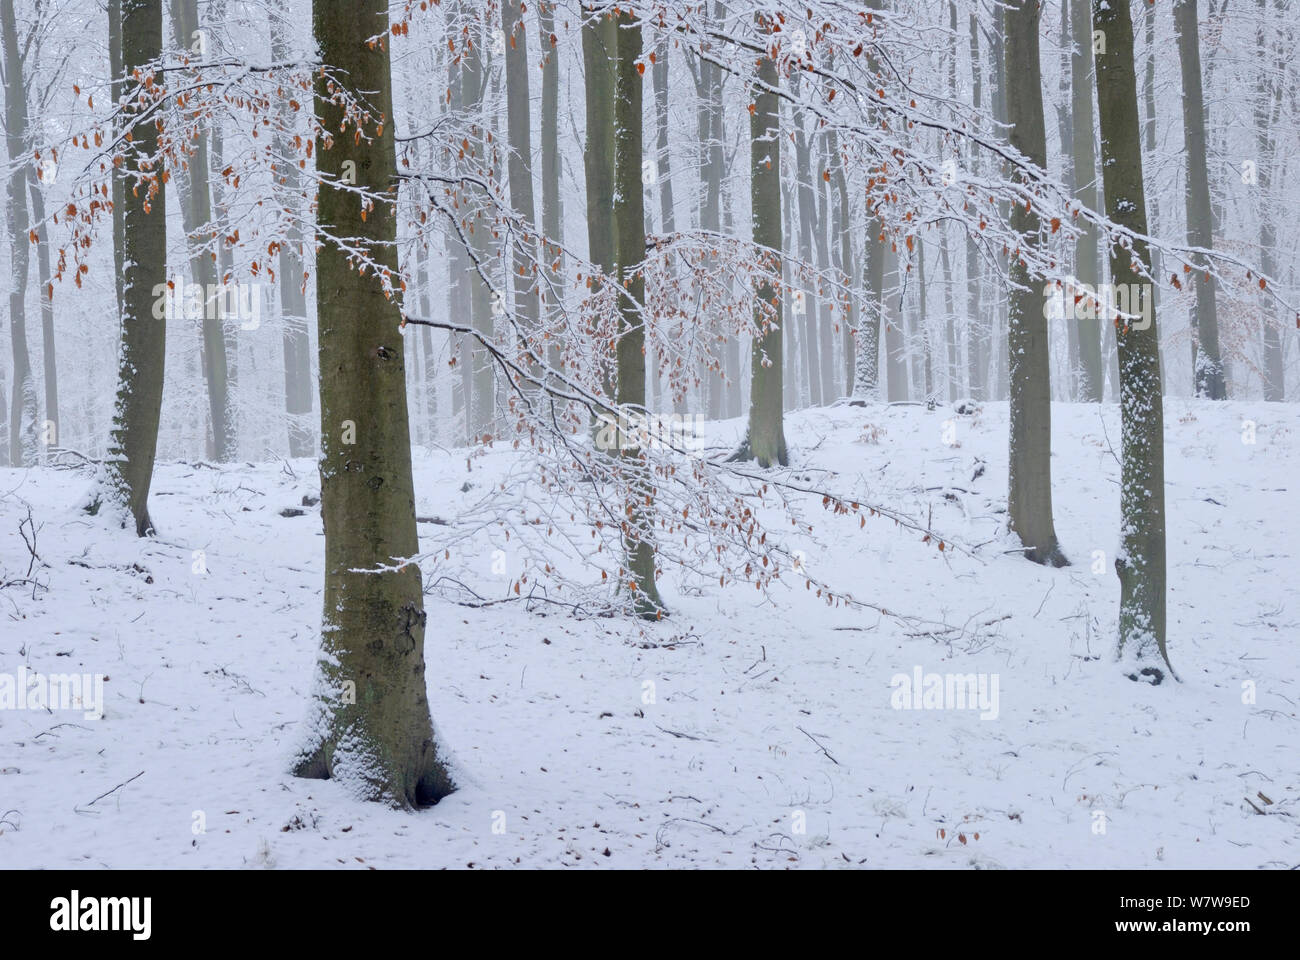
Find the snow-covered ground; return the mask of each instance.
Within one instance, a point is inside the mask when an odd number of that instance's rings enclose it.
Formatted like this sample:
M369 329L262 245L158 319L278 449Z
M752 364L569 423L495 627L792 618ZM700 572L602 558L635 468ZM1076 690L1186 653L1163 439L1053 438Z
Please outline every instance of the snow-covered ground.
M1300 405L1170 401L1166 405L1170 650L1182 684L1130 683L1111 659L1119 584L1111 567L1118 540L1118 412L1114 406L1054 405L1054 500L1058 534L1072 565L1044 570L1013 555L1002 532L1007 453L1007 405L960 417L950 407L849 407L791 414L786 425L796 465L833 472L837 488L908 508L976 555L923 544L890 521L815 519L816 538L800 546L813 573L912 620L827 606L798 582L764 597L750 586L700 588L669 573L663 588L673 614L651 626L610 618L576 619L561 607L527 612L521 602L480 609L429 597L427 673L435 722L454 758L461 789L435 807L412 815L355 803L333 782L299 781L285 774L304 712L320 616L322 543L313 464L159 465L150 505L161 535L139 541L73 509L90 482L84 471L0 470L0 581L26 579L30 557L18 530L29 506L37 528L38 584L0 588L0 674L104 674L104 714L0 709L0 867L1290 867L1300 863ZM455 520L467 476L464 452L417 452L418 512ZM896 709L898 674L976 675L988 699L976 708ZM512 456L497 449L472 463L471 476L505 469ZM473 562L490 584L491 542ZM719 443L735 437L739 423L716 426Z

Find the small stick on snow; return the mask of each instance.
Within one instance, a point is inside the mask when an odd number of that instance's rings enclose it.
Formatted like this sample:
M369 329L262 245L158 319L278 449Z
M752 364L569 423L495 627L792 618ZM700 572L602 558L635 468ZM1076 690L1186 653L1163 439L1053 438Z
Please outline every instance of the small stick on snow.
M837 765L840 765L838 760L833 757L819 741L800 726L795 727L817 745L820 751L828 757L831 761Z
M114 793L126 785L143 775L145 771L143 770L127 780L124 781L105 793L86 804L86 808L92 806L100 800Z

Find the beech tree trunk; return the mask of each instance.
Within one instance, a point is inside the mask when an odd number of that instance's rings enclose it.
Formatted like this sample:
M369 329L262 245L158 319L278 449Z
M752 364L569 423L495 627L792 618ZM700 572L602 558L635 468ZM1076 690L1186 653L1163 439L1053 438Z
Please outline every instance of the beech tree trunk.
M409 559L418 553L406 393L404 349L398 293L386 297L381 277L388 275L397 286L396 166L386 0L314 5L313 30L323 63L338 73L316 78L315 112L333 143L317 138L318 218L335 235L364 250L377 268L360 273L337 243L323 242L316 259L322 425L321 506L325 532L325 578L321 646L307 736L293 770L298 777L340 779L357 798L406 808L434 802L454 789L435 740L427 699L424 652L425 613L419 567ZM328 91L332 81L361 92L387 122L374 121L357 140ZM375 197L368 212L355 191L332 188L348 161L355 165L356 187ZM375 35L385 38L371 48L364 40Z
M584 7L582 34L585 79L586 135L584 162L589 260L605 275L612 276L616 273L616 256L613 211L615 188L615 145L614 106L618 36L616 22L613 15L594 7ZM616 386L612 372L606 376L606 396L614 399ZM592 294L599 292L599 281L593 280Z
M1158 684L1170 667L1166 643L1166 547L1164 497L1163 406L1156 317L1153 309L1149 325L1139 321L1118 324L1117 341L1122 432L1121 545L1115 564L1120 580L1119 651L1132 667L1131 677ZM1101 132L1101 156L1107 216L1116 224L1146 236L1147 228L1130 0L1093 0L1093 24L1107 36L1105 50L1096 57L1096 80ZM1109 256L1113 283L1137 281L1131 265L1134 259L1149 269L1149 251L1146 242L1136 239L1129 250L1115 244Z
M561 169L558 142L559 98L559 68L558 39L555 34L555 4L550 0L541 0L538 4L539 48L542 78L541 104L542 228L544 243L542 250L543 272L546 282L542 292L543 307L547 312L551 327L558 323L564 281L562 246L564 241L563 220L563 206L560 184ZM548 367L559 369L564 344L553 338L548 345Z
M5 73L5 131L9 162L7 189L11 278L9 294L11 349L13 379L9 411L9 441L10 465L20 468L37 460L37 395L27 342L26 295L30 262L28 183L30 155L26 141L27 111L23 64L20 56L13 3L5 2L0 13Z
M966 331L968 378L968 389L971 399L978 401L987 399L989 333L989 326L983 315L982 283L984 273L980 247L968 231L966 237L967 315ZM969 44L972 75L972 103L977 111L982 107L982 74L980 63L978 18L972 13L969 18ZM971 174L977 178L981 174L978 151L972 148L970 152Z
M1074 188L1074 196L1085 207L1096 210L1099 205L1098 181L1093 119L1094 63L1091 13L1088 0L1070 0L1073 40L1071 62L1071 110ZM1095 311L1077 310L1074 322L1078 331L1080 366L1079 396L1088 402L1102 402L1104 390L1104 376L1101 347L1101 321ZM1099 240L1095 227L1085 224L1076 245L1076 278L1094 292L1101 280Z
M1198 18L1196 0L1174 0L1174 15L1183 91L1183 114L1186 148L1187 177L1186 200L1187 237L1190 246L1209 250L1214 244L1206 149L1205 109L1203 101ZM1202 255L1193 258L1192 274L1195 294L1192 319L1193 369L1196 395L1215 400L1226 399L1226 387L1219 343L1215 281L1207 272L1207 261Z
M501 0L502 28L504 38L508 157L507 163L511 206L529 227L511 238L512 261L511 282L504 290L514 289L514 314L524 336L530 339L537 337L540 312L534 269L538 249L531 229L536 220L532 175L531 112L527 34L522 17L521 0ZM524 392L535 393L535 389L525 385ZM535 349L540 349L540 341L536 341ZM528 344L520 344L521 352ZM535 366L526 362L525 368Z
M1034 562L1059 566L1067 563L1058 546L1053 524L1051 477L1051 410L1049 332L1044 307L1044 277L1031 272L1019 256L1011 256L1007 338L1010 422L1008 525L1026 547L1025 556ZM1017 74L1017 82L1010 86L1007 105L1011 145L1039 168L1046 169L1046 136L1041 87L1039 36L1041 9L1036 0L1013 0L1003 11L1005 74ZM1022 244L1035 248L1041 227L1037 213L1018 202L1011 211L1011 227L1023 236Z
M792 118L795 135L796 168L798 183L799 241L798 255L805 265L813 265L813 235L817 228L810 144L801 111L796 110ZM800 284L802 299L800 307L803 322L804 360L802 368L807 379L809 401L814 407L830 403L829 391L825 389L820 361L818 331L822 308L822 299L811 284ZM792 93L797 103L801 80L800 71L794 71L791 77Z
M637 68L642 54L642 31L634 16L624 8L616 19L615 164L616 184L613 215L617 254L617 279L625 295L620 297L621 326L617 348L617 400L620 410L630 415L644 415L646 378L645 341L640 305L644 303L645 281L639 266L645 257L646 236L642 182L643 144L642 117L643 98L642 77ZM630 478L629 495L622 534L628 573L627 586L633 598L634 612L639 616L653 620L664 613L656 584L656 564L652 524L654 491L644 452L620 435L619 454L625 474Z
M1280 118L1282 107L1282 91L1274 76L1284 75L1286 53L1279 51L1270 51L1266 35L1268 17L1267 0L1257 0L1260 23L1257 33L1257 67L1260 72L1255 98L1254 117L1258 160L1257 165L1257 188L1262 201L1259 205L1260 268L1267 277L1275 276L1277 261L1277 226L1271 201L1272 169L1277 157L1273 131ZM1282 402L1285 398L1284 354L1281 322L1271 298L1263 301L1262 333L1264 368L1263 396L1265 401Z
M226 300L218 292L217 264L205 248L205 234L211 236L212 208L209 183L209 134L204 130L191 144L193 151L185 171L178 171L174 178L179 196L193 282L202 289L203 314L201 318L201 360L208 396L208 409L214 460L221 462L230 460L232 441L229 411L227 351L222 308ZM180 53L195 60L202 59L203 52L191 49L200 26L197 0L171 0L171 17L174 43ZM273 58L275 41L273 32Z
M278 277L281 312L285 399L290 457L308 457L314 454L318 425L310 422L313 410L308 315L305 289L304 240L296 216L278 253ZM277 171L282 180L281 188L289 202L302 202L302 184L296 160L283 136L277 136L275 144ZM289 61L290 54L286 26L279 12L271 11L270 18L272 60L277 63ZM292 123L293 113L285 102L279 105L281 123L287 127Z
M139 537L154 533L147 504L156 452L164 379L166 318L155 314L155 306L166 290L166 191L162 188L159 165L154 159L158 146L158 130L152 119L132 127L131 149L114 177L122 179L122 305L118 384L107 461L104 488L96 493L87 508L97 514L106 499L123 512L122 524L131 523ZM124 76L129 76L162 56L163 18L161 0L119 0ZM140 167L144 159L151 164L147 170Z
M781 301L770 281L764 281L756 293L762 303L770 306L775 315L770 321L762 309L756 308L755 320L762 332L752 343L750 412L746 436L734 459L755 459L761 467L789 463L783 427L783 339ZM751 198L753 242L766 252L768 275L780 275L780 251L783 247L780 186L781 182L779 104L776 90L779 80L775 61L765 55L759 63L757 72L758 84L753 89L754 107L751 113Z
M37 238L38 278L40 285L40 299L45 412L44 417L46 423L41 431L42 439L48 438L48 444L57 444L61 427L58 400L58 384L53 302L51 296L52 270L50 260L50 249L42 189L34 167L28 167L32 218Z

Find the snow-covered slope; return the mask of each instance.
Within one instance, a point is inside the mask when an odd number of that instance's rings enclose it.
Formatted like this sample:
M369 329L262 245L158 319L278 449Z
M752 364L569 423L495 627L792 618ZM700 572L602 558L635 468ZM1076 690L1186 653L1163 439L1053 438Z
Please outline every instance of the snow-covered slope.
M974 552L939 551L888 521L814 517L814 536L795 544L815 574L899 616L821 602L798 581L769 595L668 573L663 591L674 615L654 626L511 603L474 609L431 595L427 642L430 700L441 736L454 755L461 789L434 808L410 815L351 802L334 783L291 779L284 770L304 709L319 621L322 540L313 464L159 465L151 506L161 536L142 542L73 511L89 479L71 470L0 471L0 581L36 579L0 588L0 673L105 674L103 718L72 711L0 709L0 867L242 867L760 866L765 867L1290 867L1300 863L1300 584L1294 576L1300 521L1300 406L1172 401L1166 404L1171 658L1183 682L1152 687L1127 681L1111 658L1119 587L1111 564L1118 539L1118 412L1113 406L1054 405L1054 490L1057 530L1072 566L1044 570L1017 557L1002 531L1008 408L991 403L973 417L918 406L838 408L790 415L786 428L797 465L839 489L905 507ZM460 486L506 470L517 453L499 449L467 465L463 452L417 452L418 513L454 520L469 495ZM894 681L917 673L974 677L984 703L920 710ZM506 597L507 577L491 578L512 549L484 530L457 551L491 596ZM37 530L35 570L17 528L30 507ZM713 442L734 441L740 424L715 425Z

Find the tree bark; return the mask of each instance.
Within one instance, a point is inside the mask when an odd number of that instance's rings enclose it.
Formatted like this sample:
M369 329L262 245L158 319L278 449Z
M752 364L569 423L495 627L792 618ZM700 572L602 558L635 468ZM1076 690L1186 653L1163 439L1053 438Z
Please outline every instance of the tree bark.
M1132 322L1116 325L1122 430L1121 547L1115 564L1120 580L1119 651L1133 666L1132 678L1158 683L1170 666L1166 644L1166 544L1164 498L1163 409L1156 317L1153 309L1149 324ZM1130 0L1093 0L1093 23L1106 37L1105 49L1096 59L1096 81L1101 133L1101 158L1107 215L1114 223L1145 236L1147 229ZM1148 243L1135 239L1130 250L1116 243L1109 254L1113 282L1136 277L1131 265L1134 260L1149 268Z
M472 133L465 169L479 175L494 165L494 146L489 140L487 123L489 68L485 47L490 41L480 22L478 12L472 7L463 4L462 9L470 23L469 46L465 47L461 60L461 87L463 108L471 118ZM492 223L483 215L477 212L470 220L468 261L466 276L472 326L482 338L493 341L495 333L495 313L491 289L479 271L489 274L495 249L492 234ZM467 340L471 389L467 417L469 439L473 444L495 434L497 425L496 381L489 352L476 338Z
M559 323L563 285L563 205L560 183L561 168L558 140L559 90L559 70L558 39L555 34L555 5L553 0L542 0L538 3L539 53L542 62L541 131L542 197L542 230L544 241L542 257L547 285L543 292L550 328L555 328ZM548 367L559 369L564 345L552 335L548 350Z
M616 23L612 15L593 6L584 8L582 35L585 74L586 142L584 161L589 260L606 276L614 276L616 268L616 259L613 211L615 187L615 143L614 108L618 35ZM606 377L606 394L612 398L616 389L611 377ZM593 281L592 294L598 293L598 281ZM637 192L642 192L638 179Z
M842 362L842 378L836 375L835 382L844 382L846 393L856 373L856 365L852 332L858 324L858 305L853 295L855 266L853 256L851 210L843 159L840 154L838 136L833 126L828 135L828 145L832 166L832 182L837 203L833 219L835 235L833 245L842 281L849 292L846 305L841 312L838 324L831 325L838 328Z
M796 109L792 117L795 135L796 168L798 184L799 240L798 255L805 265L813 265L813 234L817 228L810 146L802 112ZM810 404L817 407L830 403L829 391L825 389L820 361L818 330L821 321L822 299L810 284L801 284L805 360L803 367L807 381ZM800 71L792 71L791 83L794 102L798 103L801 78Z
M734 459L744 460L755 459L762 468L789 462L783 427L783 342L781 301L770 281L764 280L757 291L758 301L771 307L774 316L770 321L761 308L755 307L755 323L762 333L755 337L752 347L750 408L747 434ZM758 84L753 87L754 105L750 122L752 236L754 244L762 250L768 273L778 275L782 246L779 102L776 90L779 80L775 61L766 55L760 60L757 71Z
M882 245L882 292L881 297L882 325L884 333L886 380L886 398L891 403L909 400L907 358L903 333L904 313L900 283L899 258L894 241L888 239Z
M1155 86L1155 22L1157 7L1153 3L1143 7L1144 29L1146 51L1142 93L1144 102L1144 148L1148 156L1154 156L1157 144ZM1161 231L1159 192L1153 188L1149 201L1148 217L1151 234L1156 237ZM1152 248L1151 252L1153 276L1158 279L1163 276L1162 258L1158 248ZM1160 310L1160 285L1157 281L1151 288L1153 308ZM1166 364L1162 345L1161 352L1162 370ZM1168 379L1162 382L1163 389L1168 390Z
M1062 183L1072 196L1075 191L1076 183L1073 166L1073 140L1070 78L1072 57L1072 47L1069 0L1062 0L1059 42L1061 57L1059 70L1058 99L1056 106L1057 128L1062 168ZM1067 340L1067 358L1064 382L1063 398L1072 401L1078 398L1078 381L1080 365L1078 328L1071 313L1064 318Z
M400 305L382 288L385 275L397 286L396 166L386 0L355 0L347 4L315 4L313 30L323 63L380 114L357 140L329 91L333 78L316 75L315 114L333 143L317 138L318 218L335 235L363 249L376 266L361 274L336 242L323 241L317 257L322 454L320 462L322 513L325 531L325 580L321 647L308 734L293 770L298 777L340 779L355 797L403 808L434 802L454 789L436 743L428 706L424 656L425 613L419 567L408 559L418 552L413 489ZM377 197L367 212L356 192L331 187L349 161L355 164L356 187ZM364 39L378 35L383 39L371 48Z
M43 194L39 180L34 167L29 167L29 185L33 223L37 237L38 277L40 285L40 307L41 313L45 414L44 418L52 432L49 443L57 444L61 428L58 398L58 383L52 290L52 272L50 260L50 249Z
M701 59L699 63L698 81L697 133L701 168L701 195L699 199L699 223L702 231L716 233L722 230L722 186L725 173L724 138L724 122L722 100L723 74L721 68ZM728 401L731 350L736 338L728 332L722 331L725 342L719 342L719 331L707 320L705 329L696 331L696 336L707 340L711 352L721 349L722 355L714 358L719 369L709 369L703 364L700 369L702 402L710 419L718 419L730 413ZM724 10L720 2L710 4L706 1L712 23L717 24L722 21Z
M1070 0L1073 38L1071 62L1071 108L1074 196L1084 207L1098 210L1099 200L1093 116L1094 62L1091 12L1088 0ZM1079 342L1080 372L1079 396L1085 402L1102 402L1104 382L1101 347L1101 322L1095 311L1075 310ZM1102 277L1098 235L1095 227L1085 223L1076 245L1076 278L1090 291L1095 292Z
M642 77L638 68L642 53L642 30L632 13L623 8L616 21L615 162L616 187L613 212L617 257L617 278L624 295L620 296L621 325L617 349L617 400L620 410L629 415L644 416L646 379L645 339L640 307L644 303L645 281L640 266L644 259L646 238L642 182L643 144L642 117L643 98ZM629 495L622 533L630 593L636 615L655 620L664 612L656 584L656 562L653 535L653 488L644 451L620 436L619 453L625 475L629 477Z
M293 210L286 236L278 251L279 291L281 312L285 399L289 452L291 457L308 457L314 454L318 425L310 422L313 411L308 310L304 285L306 281L304 240L298 219L307 212L300 208ZM275 139L276 168L286 201L297 204L304 201L298 167L286 139L287 133L278 133ZM280 12L270 12L270 28L272 60L278 63L287 62L291 56L285 23ZM279 105L281 126L287 131L293 122L293 113L285 102Z
M37 460L37 395L27 342L26 297L30 260L28 185L30 156L27 143L27 111L24 65L20 56L13 3L6 2L0 14L5 72L5 131L9 162L7 188L11 277L9 299L12 369L12 394L9 407L9 444L10 466L21 467Z
M1205 119L1199 45L1199 30L1196 0L1174 0L1174 11L1183 93L1182 97L1187 167L1186 209L1188 242L1190 246L1209 250L1214 244L1213 225L1208 178ZM1194 256L1192 267L1195 296L1192 317L1192 342L1195 391L1198 396L1214 400L1226 399L1226 388L1219 343L1215 281L1208 271L1208 261L1202 256Z
M525 231L511 238L513 265L511 276L514 298L514 311L523 335L530 340L537 337L540 306L534 269L537 258L537 248L533 234L536 217L532 176L531 113L527 35L522 19L521 0L501 0L502 27L504 36L509 188L511 206L526 224ZM525 393L535 393L535 389L524 385ZM535 364L525 363L525 368L534 368ZM534 353L541 341L534 341ZM521 352L530 345L520 344Z
M1025 556L1036 563L1061 566L1066 563L1054 532L1051 480L1051 411L1049 333L1044 307L1044 277L1030 271L1022 258L1014 253L1011 257L1007 339L1010 419L1008 525L1026 547ZM1041 9L1036 0L1015 0L1003 10L1005 74L1017 73L1017 81L1009 90L1007 108L1011 146L1041 169L1046 169L1046 137L1041 86L1039 35ZM1038 215L1025 204L1017 203L1011 212L1011 226L1021 237L1022 245L1037 247L1041 226Z
M967 316L966 332L967 337L968 389L971 399L978 401L987 399L988 365L988 325L984 322L982 290L984 272L979 245L967 230L966 240ZM972 104L977 111L982 107L982 74L980 63L978 18L972 13L969 18L969 45L972 76ZM977 178L980 174L978 150L970 148L971 174Z
M122 12L123 0L107 0L110 79L110 88L113 105L119 103L126 84L122 30ZM123 233L125 204L124 195L125 178L113 175L110 187L113 204L112 226L116 300L119 320L124 309Z
M155 308L166 292L166 197L157 160L158 130L152 119L133 127L129 154L114 176L123 180L122 253L122 306L118 385L103 488L93 496L87 510L97 514L107 499L122 514L122 526L132 523L139 537L154 533L147 504L156 451L164 378L166 320ZM124 75L128 76L162 56L162 0L119 0Z
M918 235L916 243L918 312L915 325L920 341L921 376L919 380L924 386L924 399L928 402L934 400L935 392L933 362L933 352L930 333L927 298L927 282L925 250L924 241Z
M1262 201L1259 205L1260 266L1265 276L1275 277L1277 254L1277 228L1271 199L1272 169L1277 157L1277 146L1274 140L1273 130L1279 119L1282 107L1281 86L1270 75L1285 75L1285 54L1270 52L1264 24L1268 21L1267 0L1258 0L1260 23L1257 33L1257 67L1260 71L1253 112L1257 147L1257 190ZM1281 322L1270 300L1265 299L1262 318L1263 364L1263 399L1268 402L1282 402L1285 398L1285 377Z
M212 235L212 208L209 183L209 133L204 129L191 144L193 152L188 159L188 168L174 175L175 188L179 193L192 279L202 289L201 356L204 379L207 387L213 458L221 463L230 459L232 440L229 410L227 353L223 314L225 298L219 295L217 266L203 242L204 234ZM200 28L197 0L171 0L171 19L175 46L183 53L190 51L194 36ZM190 298L182 296L179 302L188 303Z

